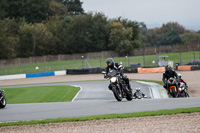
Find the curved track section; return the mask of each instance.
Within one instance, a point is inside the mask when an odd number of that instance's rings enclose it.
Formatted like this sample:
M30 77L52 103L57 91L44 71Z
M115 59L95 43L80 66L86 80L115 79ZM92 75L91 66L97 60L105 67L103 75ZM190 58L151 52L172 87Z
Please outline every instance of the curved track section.
M83 87L81 91L73 102L46 103L22 104L7 104L6 108L0 110L0 122L20 121L33 120L51 119L57 118L76 117L87 116L107 114L115 114L135 112L146 111L151 111L165 109L183 108L194 107L200 107L200 98L189 98L167 99L150 99L136 100L128 101L124 100L121 102L117 102L114 97L111 91L107 88L109 81L89 81L87 82L80 82L62 83L48 84L36 85L32 85L16 86L19 87L35 86L60 85L75 85ZM139 86L146 95L150 97L149 86L139 83L131 81L132 87L135 92L134 88Z

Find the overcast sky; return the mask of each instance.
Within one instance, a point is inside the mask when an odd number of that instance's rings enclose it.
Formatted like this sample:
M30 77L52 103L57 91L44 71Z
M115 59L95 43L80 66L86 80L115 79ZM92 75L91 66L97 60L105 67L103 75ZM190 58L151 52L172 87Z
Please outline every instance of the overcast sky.
M91 11L96 12L101 12L105 14L108 18L117 18L120 16L123 18L127 18L127 19L140 22L144 22L147 26L147 28L151 28L158 27L162 26L163 23L172 22L177 22L182 25L187 29L200 30L200 0L79 0L83 2L83 9L87 12Z

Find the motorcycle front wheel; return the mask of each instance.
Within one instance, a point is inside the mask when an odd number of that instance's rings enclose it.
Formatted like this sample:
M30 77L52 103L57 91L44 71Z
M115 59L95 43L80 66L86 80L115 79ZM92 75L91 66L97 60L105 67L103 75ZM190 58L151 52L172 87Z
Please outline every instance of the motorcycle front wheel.
M117 101L122 101L122 93L120 89L121 88L119 88L115 86L115 87L112 88L113 93Z
M6 100L4 96L3 97L0 101L0 108L4 108L6 105Z
M179 95L177 90L176 87L171 87L170 90L170 94L173 98L177 98L178 96Z
M188 93L186 92L185 98L186 97L190 97Z

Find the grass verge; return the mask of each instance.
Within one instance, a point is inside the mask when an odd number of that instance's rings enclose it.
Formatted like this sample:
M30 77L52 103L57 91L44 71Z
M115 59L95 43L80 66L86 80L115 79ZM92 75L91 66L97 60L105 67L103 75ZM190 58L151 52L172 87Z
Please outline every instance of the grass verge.
M131 79L134 81L138 81L151 82L156 83L160 85L163 85L163 82L161 81L149 80L145 80L135 79Z
M11 88L6 88L4 89L5 93L6 101L7 99L7 104L27 103L34 103L53 102L70 102L74 97L80 89L79 87L69 86L35 86L33 87L29 87Z
M167 110L152 111L140 112L131 113L119 114L113 114L101 115L85 117L82 117L66 118L50 119L42 120L24 121L14 122L0 123L0 127L5 126L11 126L28 125L44 124L53 123L69 122L84 121L94 120L107 119L125 118L146 117L149 116L151 116L168 115L184 113L189 113L200 112L200 107L196 107L194 108L183 108Z

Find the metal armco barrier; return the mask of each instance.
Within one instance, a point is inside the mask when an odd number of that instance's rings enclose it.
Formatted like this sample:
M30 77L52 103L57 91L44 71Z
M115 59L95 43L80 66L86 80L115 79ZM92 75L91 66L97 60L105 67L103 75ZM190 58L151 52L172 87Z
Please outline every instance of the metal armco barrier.
M66 74L70 74L68 75L72 74L70 75L77 74L95 74L100 73L105 69L99 68L92 68L90 69L68 69L66 70Z

